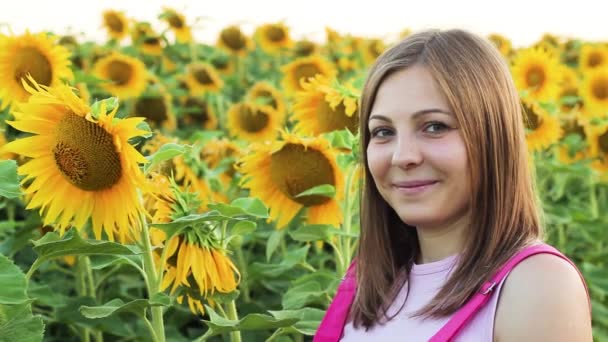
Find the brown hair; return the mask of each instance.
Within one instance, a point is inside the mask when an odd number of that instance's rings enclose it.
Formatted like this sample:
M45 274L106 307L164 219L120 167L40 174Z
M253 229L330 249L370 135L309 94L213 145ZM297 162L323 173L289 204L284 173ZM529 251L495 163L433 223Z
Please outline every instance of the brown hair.
M361 229L356 265L358 289L351 311L355 326L373 327L385 315L396 294L395 284L399 274L408 276L419 251L416 229L405 224L381 196L371 176L366 154L370 138L367 123L379 86L388 75L414 65L421 65L427 68L447 100L458 121L467 150L472 188L470 201L471 221L459 260L451 276L432 301L414 316L444 317L458 310L503 263L521 248L542 237L543 232L533 178L528 163L528 157L520 99L507 65L498 51L489 41L463 30L427 30L409 36L383 53L370 69L363 91L360 108L360 128L362 159L365 167L365 180L362 190L360 215Z

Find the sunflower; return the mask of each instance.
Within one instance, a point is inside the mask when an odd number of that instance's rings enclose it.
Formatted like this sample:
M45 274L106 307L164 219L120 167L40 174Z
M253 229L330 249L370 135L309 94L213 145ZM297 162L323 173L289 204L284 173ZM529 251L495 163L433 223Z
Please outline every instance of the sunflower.
M269 105L260 105L249 102L240 102L232 105L228 111L227 116L227 127L230 135L249 141L273 141L277 135L278 130L281 129L284 121L284 116L277 112L274 108Z
M225 28L220 32L217 40L216 45L220 48L225 50L233 54L242 56L246 55L248 50L252 49L253 45L251 40L244 34L238 26L233 25Z
M580 141L584 142L588 140L589 124L583 120L572 116L562 120L563 137L567 137L571 135L579 135ZM568 164L580 160L582 160L588 157L588 153L587 149L573 150L565 143L559 145L559 159L564 163Z
M53 38L45 34L32 34L27 32L20 36L6 36L0 35L0 110L6 108L14 101L25 102L30 95L26 90L22 82L29 73L39 84L53 87L58 85L64 80L70 80L74 78L70 66L69 51L63 46L55 44Z
M275 109L279 115L283 115L286 113L286 109L285 102L281 93L273 86L269 82L265 81L259 81L252 86L247 92L246 96L246 100L255 103L263 105L269 105Z
M144 94L134 100L132 104L131 112L130 116L139 117L144 117L150 123L152 128L157 128L162 127L166 129L172 130L176 128L176 120L172 108L172 103L171 96L165 91L160 92L156 92L149 94Z
M288 95L294 95L295 92L303 90L301 82L306 80L319 74L330 78L336 76L336 71L332 64L318 55L310 55L312 56L302 57L297 59L283 66L281 70L284 74L282 83L285 91Z
M580 70L584 73L588 72L591 69L600 68L608 66L608 47L604 45L594 44L586 44L581 47L580 52L578 64Z
M342 220L342 214L338 203L343 195L343 174L336 162L336 152L329 147L329 143L321 137L309 138L302 138L290 133L282 132L282 140L273 142L269 144L258 144L253 147L251 153L241 159L237 169L243 174L241 185L250 190L252 196L260 198L270 209L270 220L277 222L277 228L281 229L285 227L301 209L306 208L307 212L307 223L312 224L329 224L338 226ZM320 195L296 196L307 190L325 184L333 185L336 195L332 198Z
M207 63L201 62L196 62L188 65L186 77L185 79L192 94L196 96L203 95L207 92L212 92L220 90L223 87L224 83L213 66Z
M103 26L105 26L109 36L113 39L118 40L118 41L126 37L129 31L129 23L123 12L112 10L108 10L103 12Z
M488 38L496 47L504 57L509 57L512 51L512 44L510 40L506 37L502 35L494 33L488 36Z
M91 108L74 94L68 86L47 87L37 84L30 76L29 81L33 88L24 82L27 91L32 94L28 102L20 104L14 114L16 120L7 122L16 129L35 135L14 141L4 146L3 151L18 153L32 159L18 169L20 175L24 175L23 183L26 188L25 193L31 196L27 209L39 208L45 226L55 222L61 234L71 224L80 230L90 216L95 237L101 240L102 230L112 242L117 231L121 242L131 237L139 227L140 215L143 211L137 192L138 187L145 188L145 181L137 163L145 163L146 159L129 144L128 139L148 133L136 127L144 118L132 118L120 120L115 117L117 107L107 114L102 101L98 117L92 117Z
M563 132L558 119L551 115L534 100L530 98L522 98L521 102L526 130L526 138L528 145L528 149L531 151L538 151L547 148L551 145L558 142L561 137Z
M320 75L318 75L303 84L304 91L296 93L293 118L298 121L295 127L295 131L314 136L336 130L347 129L356 134L358 124L358 117L356 114L358 95L357 91L351 87L343 86L338 84L337 80L331 80Z
M561 81L560 64L557 58L545 50L537 48L531 48L518 51L513 59L512 66L512 72L515 83L518 89L528 91L530 97L540 101L544 101L555 100L559 93L559 85Z
M590 154L592 158L597 158L592 164L592 168L600 172L602 178L608 180L608 125L604 124L602 125L592 126L588 135L588 140L590 148Z
M177 41L181 43L188 43L192 41L192 37L191 28L187 24L184 16L173 9L165 7L163 12L160 17L162 19L168 23L170 28L174 33Z
M98 78L109 81L110 82L99 84L103 89L113 95L118 97L122 100L138 97L144 92L147 84L147 73L146 68L143 62L135 58L116 52L112 52L111 54L100 59L95 63L93 73Z
M367 65L371 65L382 53L386 49L386 45L382 40L378 39L367 39L362 42L361 47L361 52L364 60Z
M275 54L284 49L291 47L294 44L290 37L289 28L281 23L276 23L272 24L265 24L259 27L255 30L254 37L263 51L269 54Z
M212 105L202 97L187 96L184 100L181 106L182 108L182 114L180 117L180 126L185 127L194 127L198 130L202 129L211 130L218 128L218 120Z
M222 161L224 161L228 158L233 158L235 161L241 157L243 153L238 145L231 141L225 138L218 139L216 138L206 143L201 151L201 159L207 164L210 169L215 169L219 167ZM228 187L235 174L234 162L232 162L226 170L219 177L225 187Z
M320 51L319 47L315 43L311 41L306 39L303 39L296 42L294 47L293 50L295 56L298 57L305 57L314 54L319 53Z
M587 114L591 117L604 117L608 116L608 67L603 67L590 70L584 75L579 91L580 95L583 99Z
M226 55L218 55L210 58L210 64L222 75L229 75L233 73L235 68L235 61Z

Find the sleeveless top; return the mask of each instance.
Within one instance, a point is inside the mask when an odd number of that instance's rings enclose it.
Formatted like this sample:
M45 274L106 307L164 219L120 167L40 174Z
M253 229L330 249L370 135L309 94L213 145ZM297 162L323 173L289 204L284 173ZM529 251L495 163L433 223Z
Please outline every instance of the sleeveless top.
M386 314L391 317L398 313L393 319L378 325L366 332L364 328L354 329L351 321L344 326L343 342L376 341L388 342L393 341L427 341L440 329L447 323L451 316L447 316L440 319L431 318L424 320L420 317L409 318L409 314L417 311L430 302L447 280L458 261L458 255L453 255L438 261L424 264L414 264L407 283L402 287ZM473 341L486 342L493 342L494 321L498 300L505 277L495 288L488 302L463 329L453 341L458 342Z

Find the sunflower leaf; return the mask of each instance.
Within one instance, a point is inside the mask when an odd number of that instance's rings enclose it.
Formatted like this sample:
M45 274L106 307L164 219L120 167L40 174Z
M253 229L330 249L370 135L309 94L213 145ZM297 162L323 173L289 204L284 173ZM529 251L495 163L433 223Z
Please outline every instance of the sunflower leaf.
M238 221L232 228L231 233L234 235L245 235L250 234L255 231L255 230L257 226L255 222L246 220L241 220L243 221Z
M308 225L300 227L299 228L288 233L292 239L302 242L308 242L313 241L326 240L330 235L330 231L335 230L331 225L316 224L314 225Z
M19 341L28 342L43 341L44 325L42 319L39 317L33 317L31 309L31 302L28 301L24 303L15 305L4 305L0 304L0 341Z
M113 299L105 304L100 306L86 306L84 305L79 308L80 313L85 317L92 319L103 318L120 313L127 312L133 313L141 317L143 317L147 309L153 306L165 306L170 305L170 297L161 293L157 293L151 300L141 299L137 299L126 303L118 298Z
M151 223L150 225L154 227L158 228L164 231L167 235L167 239L169 239L174 235L178 233L183 229L187 227L195 226L204 222L217 221L222 221L230 219L230 217L223 215L217 210L212 210L202 214L191 214L186 216L180 217L168 223Z
M187 152L187 146L185 145L173 143L166 143L160 147L156 153L147 157L149 161L144 167L144 173L146 173L155 166L162 162L169 160L177 156L182 155Z
M324 300L327 295L327 290L321 287L321 284L315 281L310 281L305 283L294 286L288 289L284 294L282 298L282 306L286 309L299 309L311 304L320 302L324 304Z
M228 217L233 218L240 216L251 216L260 218L264 218L268 217L268 210L260 200L256 198L237 198L229 204L220 203L208 204L208 208L215 210Z
M325 314L325 310L314 308L302 308L304 309L294 310L268 311L269 313L278 319L296 318L300 319L292 327L280 328L280 330L285 330L284 333L289 333L298 332L302 334L310 336L314 335L320 324Z
M117 97L110 97L105 99L97 101L91 106L91 114L93 118L98 119L102 113L101 114L102 104L105 105L105 113L102 114L104 114L108 113L115 109L119 105L119 101Z
M3 291L0 291L0 304L20 304L28 300L28 296L26 294L27 285L25 276L21 270L9 259L5 256L0 254L0 287Z
M299 321L299 318L295 317L280 319L274 317L266 314L249 314L239 320L226 319L218 314L210 307L205 304L205 308L209 315L209 320L202 320L210 329L197 341L203 341L212 336L235 331L243 331L264 330L275 329L284 327L288 327Z
M0 196L5 197L10 199L19 197L21 194L19 186L19 178L17 172L17 168L16 161L12 160L2 160L0 163Z
M329 184L325 184L317 186L316 186L305 191L293 197L298 197L309 196L313 195L329 197L331 198L335 196L335 188L333 185Z

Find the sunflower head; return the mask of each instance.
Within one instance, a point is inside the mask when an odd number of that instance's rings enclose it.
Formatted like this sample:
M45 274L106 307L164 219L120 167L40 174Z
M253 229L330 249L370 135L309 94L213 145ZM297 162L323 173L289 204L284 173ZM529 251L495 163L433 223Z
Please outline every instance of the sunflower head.
M302 82L304 82L309 78L313 77L319 74L330 78L336 76L336 71L332 64L323 58L317 55L313 55L296 59L282 67L283 79L282 83L286 93L289 95L295 95L296 92L303 90Z
M222 75L229 75L233 73L235 61L225 54L217 54L210 59L210 64Z
M233 25L225 28L220 32L216 43L218 47L223 49L230 53L238 55L245 55L252 47L252 43L250 39L244 34L238 26Z
M121 241L127 240L139 229L142 210L137 193L137 188L145 188L145 182L137 164L147 160L128 143L129 139L148 133L136 127L144 119L136 118L121 120L114 117L118 107L106 113L106 102L102 102L98 112L92 113L90 107L73 93L68 86L47 87L39 85L30 77L31 87L24 82L25 87L32 95L27 103L20 104L14 114L16 120L8 123L17 129L34 135L11 142L3 149L32 158L18 170L24 177L25 192L31 195L27 209L39 208L45 225L55 223L61 232L71 225L81 229L90 216L96 239L100 239L103 231L111 241L117 233Z
M109 55L100 59L95 63L93 72L96 77L109 81L100 85L107 92L122 99L128 99L140 96L144 91L147 85L147 73L146 68L143 62L133 57L118 52L114 52Z
M595 170L599 171L603 178L601 179L608 180L608 125L604 123L599 125L589 126L588 135L588 139L590 154L595 160L591 165Z
M273 86L269 83L265 81L259 81L252 86L248 91L246 95L246 100L257 104L264 105L269 105L275 109L279 115L284 115L286 110L285 102L281 93Z
M265 24L257 28L254 34L254 37L264 52L271 54L275 54L283 49L291 47L294 44L290 37L289 28L281 23L272 23L270 24Z
M545 101L556 100L559 93L559 85L561 81L561 70L558 58L546 50L538 48L531 48L518 51L513 59L512 66L512 72L515 83L518 89L528 91L530 96L536 100Z
M176 129L176 120L172 108L172 102L171 97L165 90L160 92L155 92L145 93L134 100L132 104L131 116L138 117L144 117L152 128L160 128L160 127L171 130Z
M228 111L227 116L227 127L230 135L248 141L270 141L274 140L284 121L284 115L277 112L274 108L269 105L261 105L250 102L240 102L232 105Z
M606 67L608 67L608 46L597 44L586 44L581 47L580 52L578 64L581 71L584 73L592 69Z
M193 127L198 130L203 129L212 130L217 128L218 123L216 114L212 106L204 97L186 96L181 105L180 127Z
M367 65L371 65L382 53L386 49L386 45L382 40L378 39L367 39L362 42L361 47L361 52L363 56L364 60Z
M592 117L608 117L608 67L603 67L590 70L584 75L579 91L584 103L587 113Z
M304 57L317 53L319 53L319 47L313 42L309 40L305 39L296 42L293 51L295 56L298 57Z
M542 150L558 142L562 135L563 131L560 124L559 119L550 114L534 100L526 97L521 100L522 110L526 132L526 138L529 150L534 151Z
M22 102L26 101L31 95L26 89L22 80L29 82L27 76L31 75L37 83L46 86L56 86L65 80L73 80L73 74L70 68L70 53L64 46L56 44L54 38L45 34L32 34L28 32L20 36L0 36L0 90L1 110L15 101Z
M563 118L562 123L563 134L565 138L573 140L570 136L576 136L577 138L573 139L578 143L574 144L568 144L566 143L560 144L559 151L559 159L565 163L570 163L587 158L588 156L588 152L586 147L580 145L588 140L589 125L585 121L573 116Z
M192 37L191 28L188 26L184 15L171 8L165 7L159 18L167 23L169 27L174 33L177 41L181 43L188 43L192 41Z
M188 64L186 77L185 79L191 92L191 94L196 96L203 95L208 92L214 92L218 91L223 87L224 83L215 68L211 64L202 62L196 62L189 65Z
M119 11L111 10L107 10L102 13L103 17L103 26L107 29L108 34L111 38L116 40L120 40L127 36L129 29L129 23L123 12Z
M347 85L340 85L337 80L318 75L303 84L304 91L296 93L294 109L294 117L298 122L295 127L296 132L314 136L336 130L347 129L356 134L358 127L358 116L356 115L357 103L359 95L358 91Z
M342 219L338 203L343 193L343 175L336 162L336 152L330 148L328 142L321 137L309 138L303 138L283 132L281 140L268 144L258 144L253 147L249 154L241 159L238 168L243 175L241 185L250 190L252 196L260 198L270 209L270 220L277 222L277 228L284 228L296 215L301 209L306 208L306 215L308 224L326 224L339 225ZM321 185L332 185L335 190L335 197L321 195L299 195L305 191Z

